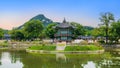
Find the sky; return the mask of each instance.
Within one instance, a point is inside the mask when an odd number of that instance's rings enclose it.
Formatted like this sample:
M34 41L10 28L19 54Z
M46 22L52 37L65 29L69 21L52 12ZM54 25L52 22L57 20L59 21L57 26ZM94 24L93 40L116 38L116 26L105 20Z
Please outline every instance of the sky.
M96 27L101 23L99 19L100 17L100 13L109 12L113 13L116 20L119 19L120 19L120 0L0 0L0 28L11 30L12 28L17 27L23 24L33 17L39 14L43 14L48 18L54 21L55 22L62 22L64 18L65 17L68 22L75 22L79 23L84 26L89 26Z

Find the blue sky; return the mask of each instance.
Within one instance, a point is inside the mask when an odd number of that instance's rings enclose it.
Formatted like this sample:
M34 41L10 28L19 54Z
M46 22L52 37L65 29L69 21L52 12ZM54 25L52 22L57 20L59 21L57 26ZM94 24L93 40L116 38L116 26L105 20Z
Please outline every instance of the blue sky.
M0 28L8 29L12 29L13 27L17 27L21 25L27 21L31 18L39 14L43 14L50 19L53 19L51 20L61 22L63 19L65 17L67 21L72 22L72 21L77 22L83 25L86 25L96 27L100 23L99 16L100 18L100 13L105 12L110 12L114 14L116 19L119 19L120 17L120 0L0 0Z

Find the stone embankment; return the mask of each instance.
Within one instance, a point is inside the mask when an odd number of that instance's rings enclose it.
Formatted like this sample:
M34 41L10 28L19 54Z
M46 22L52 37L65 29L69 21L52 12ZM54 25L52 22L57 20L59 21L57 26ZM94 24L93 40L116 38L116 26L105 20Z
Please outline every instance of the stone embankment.
M8 49L12 50L10 49L15 50L24 50L28 48L33 45L34 45L36 44L24 43L20 42L17 42L13 43L9 43L8 48Z
M119 54L120 56L120 44L116 44L112 45L105 45L103 46L105 50L106 51L110 52L114 54Z
M59 53L72 54L100 54L104 53L104 50L100 50L90 51L52 51L40 50L34 50L26 49L26 52L33 53L38 53L42 54L47 53L52 54Z

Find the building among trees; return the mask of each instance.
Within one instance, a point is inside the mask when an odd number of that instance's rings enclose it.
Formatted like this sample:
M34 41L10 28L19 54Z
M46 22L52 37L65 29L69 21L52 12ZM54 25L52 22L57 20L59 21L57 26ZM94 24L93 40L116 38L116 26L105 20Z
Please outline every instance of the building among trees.
M67 22L66 22L65 18L62 23L59 24L54 27L57 31L57 33L53 36L55 36L56 42L63 42L63 41L67 42L71 42L73 39L73 31L75 27L71 25Z

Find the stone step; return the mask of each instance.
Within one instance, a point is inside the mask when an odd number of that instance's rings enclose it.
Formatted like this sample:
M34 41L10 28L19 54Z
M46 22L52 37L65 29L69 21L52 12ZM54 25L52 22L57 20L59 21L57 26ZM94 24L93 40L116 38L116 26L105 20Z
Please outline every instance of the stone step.
M64 50L66 46L56 46L56 50Z

